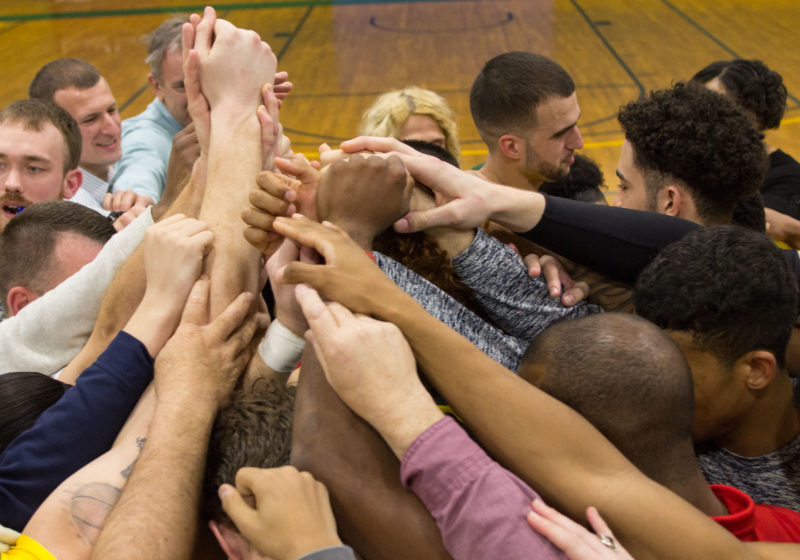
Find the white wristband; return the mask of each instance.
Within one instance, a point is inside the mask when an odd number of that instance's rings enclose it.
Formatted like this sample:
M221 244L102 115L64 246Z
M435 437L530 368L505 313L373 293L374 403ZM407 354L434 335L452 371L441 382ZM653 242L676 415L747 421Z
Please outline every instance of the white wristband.
M295 334L277 320L273 319L259 347L259 353L267 366L276 371L284 373L291 372L301 359L305 346L305 339Z

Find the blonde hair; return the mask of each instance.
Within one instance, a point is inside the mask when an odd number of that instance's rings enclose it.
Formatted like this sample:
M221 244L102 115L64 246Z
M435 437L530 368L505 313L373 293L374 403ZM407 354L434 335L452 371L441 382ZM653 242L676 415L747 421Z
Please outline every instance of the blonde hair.
M409 117L413 115L429 116L438 124L445 136L445 148L458 159L460 155L457 127L454 114L443 97L432 91L413 86L388 92L381 95L362 116L361 134L374 136L397 137L401 129Z

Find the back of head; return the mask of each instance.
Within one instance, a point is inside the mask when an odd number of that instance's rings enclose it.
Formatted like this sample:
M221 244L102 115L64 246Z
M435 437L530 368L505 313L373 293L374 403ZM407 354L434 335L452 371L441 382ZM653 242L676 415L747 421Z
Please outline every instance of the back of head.
M0 375L0 409L3 413L0 417L0 454L20 434L30 428L44 411L58 401L69 385L38 372L13 372Z
M536 108L544 101L553 97L569 97L575 90L575 84L567 72L556 62L544 56L526 52L509 52L497 56L487 62L473 83L470 93L470 108L473 120L483 141L493 150L497 139L504 134L509 133L524 135L536 125Z
M658 257L639 275L634 292L634 303L637 313L664 329L691 333L694 342L701 350L713 352L724 365L730 366L741 356L755 349L768 350L774 354L779 365L784 365L786 347L797 312L798 300L797 282L784 256L767 236L735 226L720 226L695 231L662 250Z
M405 88L388 92L381 95L363 115L360 129L360 133L366 135L399 138L399 133L410 116L415 115L429 116L436 122L444 134L445 138L445 147L456 159L460 154L460 150L455 116L445 99L433 91L414 86L410 86Z
M241 467L271 468L287 465L290 457L295 388L276 381L256 383L251 390L235 392L220 410L215 421L210 438L203 488L203 515L206 520L213 520L231 527L235 527L223 510L217 492L221 483L235 484L235 475Z
M683 466L671 461L670 450L676 450L676 457L681 457L689 442L693 410L693 391L690 371L681 351L659 328L638 317L624 313L606 313L558 323L548 328L531 343L523 358L520 375L581 414L591 423L645 474L662 481Z
M0 124L18 124L29 130L41 131L47 123L52 124L62 135L66 147L65 151L64 172L77 168L80 159L82 144L82 137L77 123L69 113L50 100L34 99L25 99L14 102L0 112Z
M146 36L149 44L148 51L148 55L144 62L150 65L151 72L155 78L159 83L163 83L162 78L162 65L165 57L171 49L181 49L181 37L183 24L189 22L189 17L184 15L169 18L157 27L150 35Z
M29 87L29 98L53 101L56 92L63 89L72 88L83 90L94 87L100 81L101 75L95 67L84 60L73 58L62 58L50 62L43 66L34 77Z
M604 184L604 178L602 172L596 163L590 157L579 154L575 154L573 163L570 167L568 176L557 182L545 182L539 187L539 192L551 195L583 202L598 203L606 203L605 198L601 189Z
M676 83L672 88L653 92L622 107L618 117L626 137L634 149L634 162L644 176L651 194L672 183L683 185L691 194L698 213L706 225L729 223L736 203L757 192L762 183L768 164L766 151L759 133L755 131L745 115L727 98L696 83Z
M785 111L787 102L787 90L780 74L770 69L760 60L747 60L738 59L727 61L717 61L705 67L692 77L692 81L707 84L716 78L726 94L740 107L753 116L759 130L764 130L778 128Z
M76 203L68 201L37 202L10 220L0 235L0 292L4 301L10 289L15 286L24 286L41 293L49 281L48 271L59 234L68 232L78 234L103 245L116 232L110 222L99 213Z

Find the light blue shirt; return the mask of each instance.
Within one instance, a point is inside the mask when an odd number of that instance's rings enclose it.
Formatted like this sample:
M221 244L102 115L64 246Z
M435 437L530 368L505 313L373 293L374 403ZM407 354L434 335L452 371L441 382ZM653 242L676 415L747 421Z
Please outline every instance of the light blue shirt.
M173 138L184 127L173 118L166 108L157 98L143 112L122 122L121 144L123 154L121 160L116 163L113 184L113 191L124 190L133 190L138 193L151 196L157 203L165 186Z

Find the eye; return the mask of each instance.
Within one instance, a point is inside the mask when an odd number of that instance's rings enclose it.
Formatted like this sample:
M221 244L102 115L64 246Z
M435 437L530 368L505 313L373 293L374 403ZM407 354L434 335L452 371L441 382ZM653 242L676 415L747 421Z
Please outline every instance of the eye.
M45 171L46 170L42 167L36 166L35 165L31 165L27 167L28 172L32 174L37 174Z
M619 192L623 192L627 190L628 189L627 185L623 184L624 183L619 183L618 186L618 190Z

